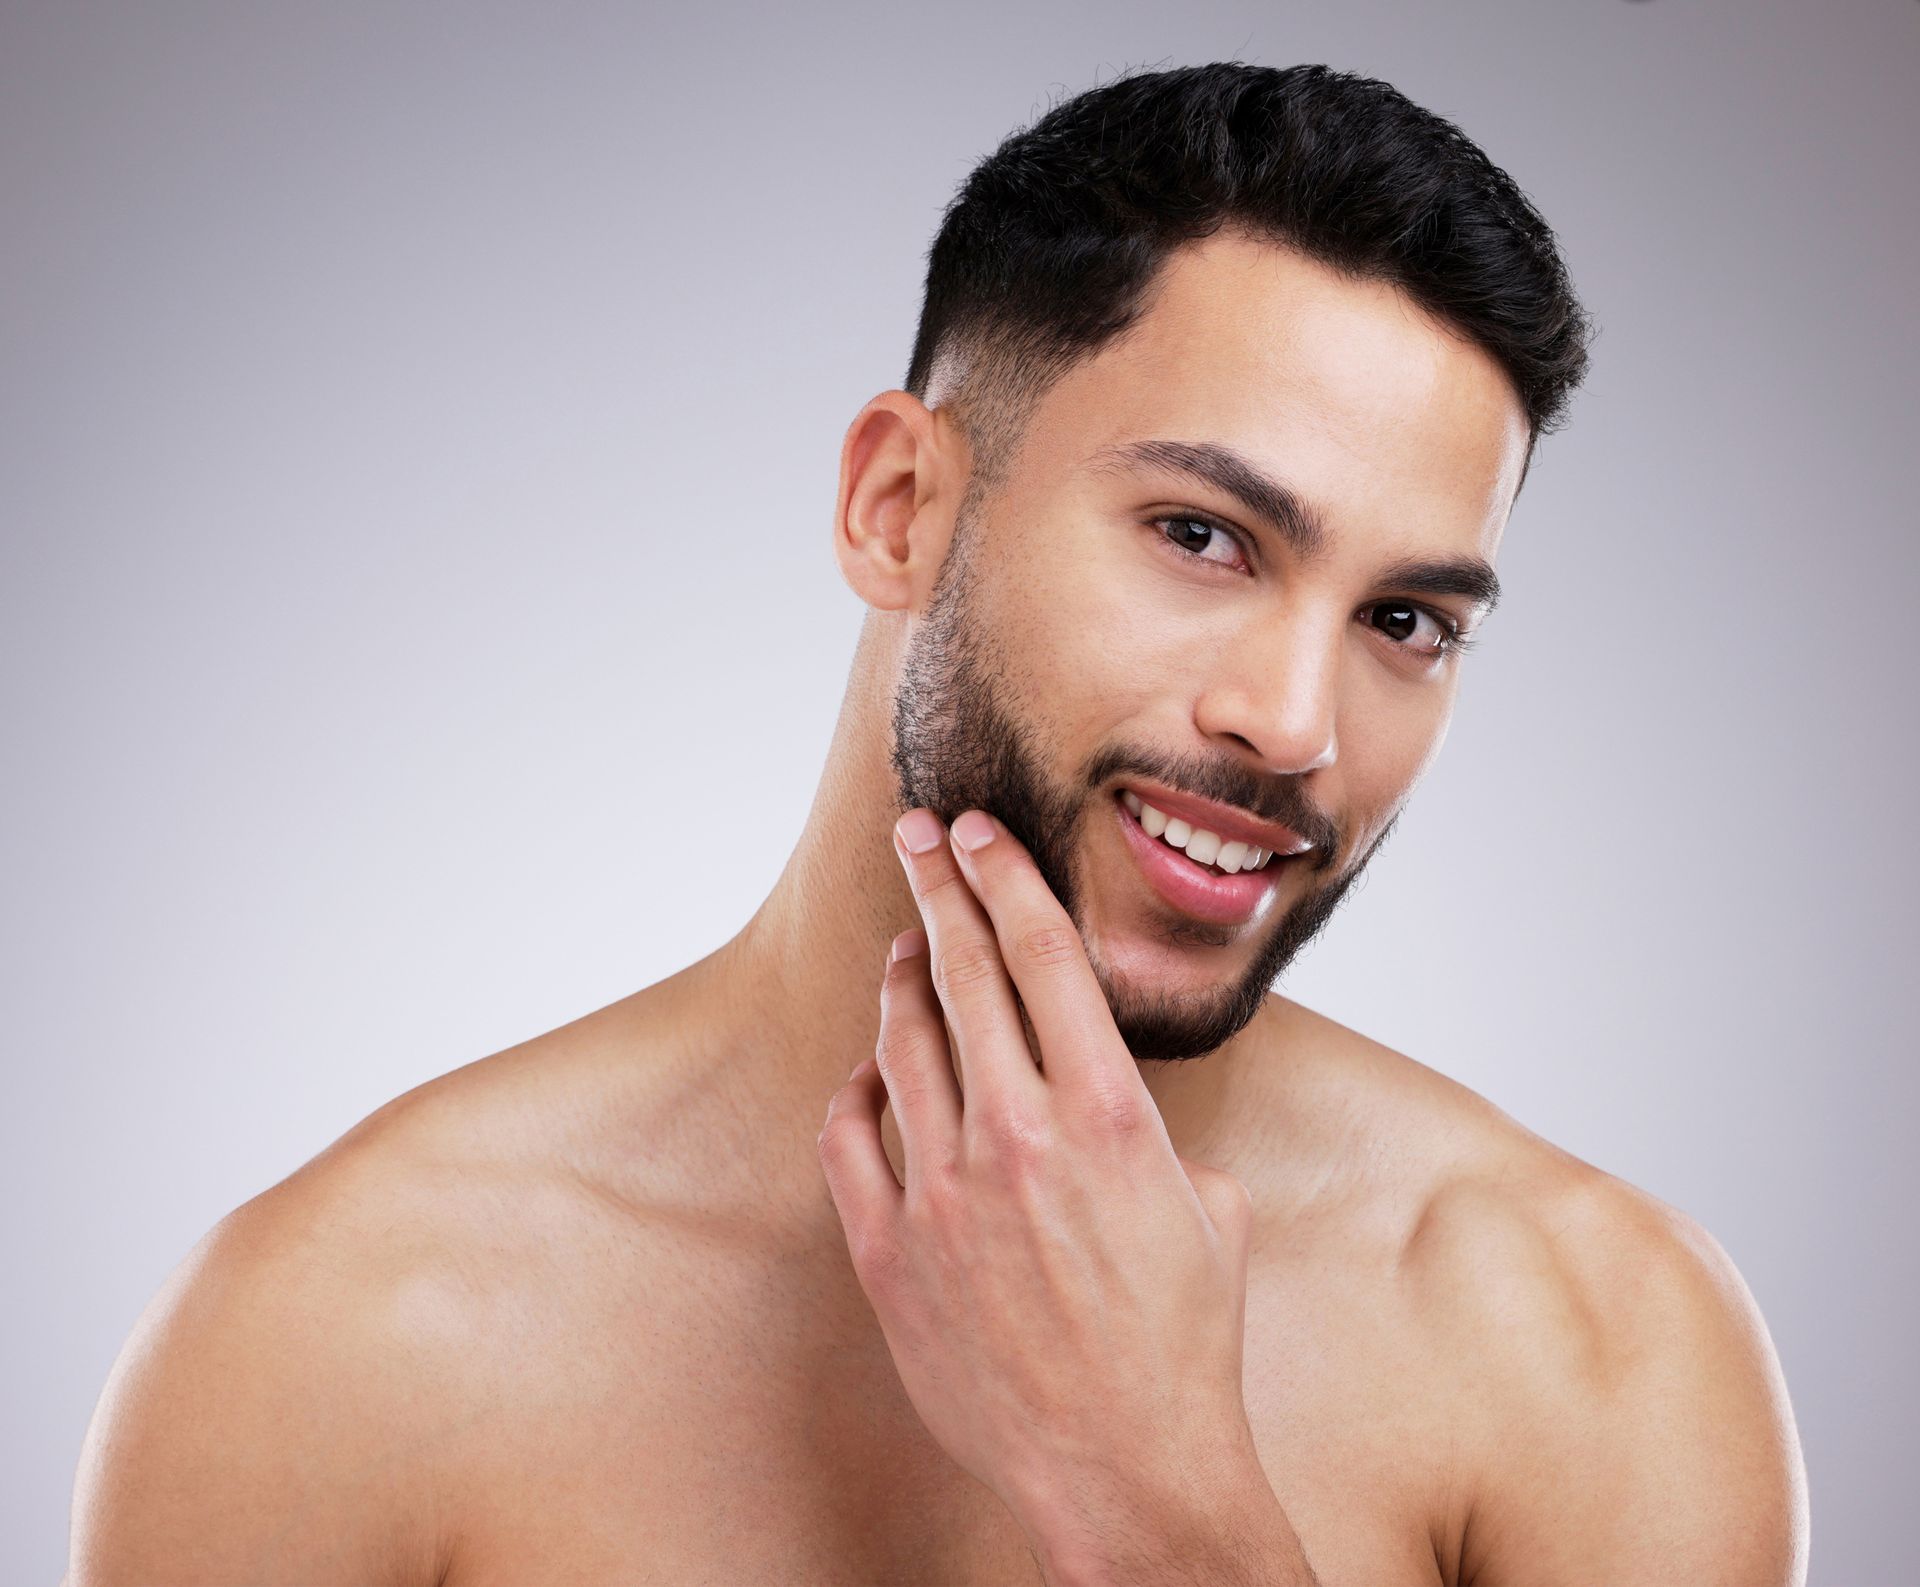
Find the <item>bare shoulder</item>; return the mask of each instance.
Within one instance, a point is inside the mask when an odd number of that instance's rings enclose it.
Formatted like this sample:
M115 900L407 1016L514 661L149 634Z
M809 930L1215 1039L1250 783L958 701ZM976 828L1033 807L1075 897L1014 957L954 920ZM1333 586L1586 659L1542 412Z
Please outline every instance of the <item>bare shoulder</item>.
M1409 1222L1401 1257L1401 1279L1450 1369L1471 1387L1460 1428L1476 1451L1474 1489L1461 1547L1459 1580L1488 1586L1609 1580L1786 1587L1805 1581L1808 1524L1805 1471L1784 1378L1763 1317L1733 1261L1709 1232L1685 1212L1549 1143L1470 1090L1417 1064L1401 1081L1440 1142ZM1414 1063L1392 1053L1382 1063Z
M1458 1562L1457 1580L1483 1587L1611 1581L1793 1587L1805 1580L1808 1526L1804 1467L1785 1382L1763 1318L1730 1256L1695 1218L1545 1140L1468 1087L1402 1053L1285 999L1271 1010L1287 1077L1274 1107L1314 1122L1291 1147L1310 1165L1306 1186L1324 1202L1331 1186L1393 1268L1401 1318L1435 1393L1439 1433L1456 1453L1442 1485L1444 1556Z
M500 1411L498 1362L508 1342L522 1334L565 1232L591 1220L592 1197L555 1167L566 1155L527 1131L537 1089L524 1052L482 1060L394 1099L289 1177L228 1215L187 1256L141 1315L105 1386L82 1452L74 1499L70 1587L109 1582L438 1581L466 1498L466 1453L484 1444Z

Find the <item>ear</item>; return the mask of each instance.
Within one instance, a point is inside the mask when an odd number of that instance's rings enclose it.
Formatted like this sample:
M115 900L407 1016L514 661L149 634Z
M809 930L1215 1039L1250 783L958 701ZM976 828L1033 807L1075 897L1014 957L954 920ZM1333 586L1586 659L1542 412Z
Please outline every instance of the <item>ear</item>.
M912 609L924 599L948 548L969 460L958 427L945 422L911 393L891 389L872 397L850 424L843 443L834 527L834 552L845 581L869 607L886 611Z

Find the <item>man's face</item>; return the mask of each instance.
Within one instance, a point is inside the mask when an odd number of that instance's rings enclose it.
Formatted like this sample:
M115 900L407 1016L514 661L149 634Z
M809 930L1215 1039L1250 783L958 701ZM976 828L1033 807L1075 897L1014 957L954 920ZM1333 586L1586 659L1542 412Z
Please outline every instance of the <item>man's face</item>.
M1525 414L1498 364L1383 284L1348 282L1290 249L1222 233L1171 258L1135 328L1065 374L1038 403L993 500L967 499L926 609L912 619L893 713L900 799L952 818L970 805L993 811L1031 851L1042 875L1074 920L1121 1033L1136 1059L1189 1058L1215 1050L1248 1023L1276 978L1325 923L1380 845L1445 737L1461 663L1443 649L1448 622L1469 629L1480 614L1472 594L1421 588L1404 564L1491 565L1525 458ZM1313 849L1222 885L1140 827L1122 792L1211 799L1312 841ZM1286 487L1318 528L1317 546L1269 522L1246 470Z

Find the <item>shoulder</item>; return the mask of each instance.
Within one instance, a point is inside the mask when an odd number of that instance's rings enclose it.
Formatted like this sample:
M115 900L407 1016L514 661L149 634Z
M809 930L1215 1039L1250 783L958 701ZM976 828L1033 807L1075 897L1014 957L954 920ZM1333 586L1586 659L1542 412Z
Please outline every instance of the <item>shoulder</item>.
M540 1226L571 1193L514 1151L487 1089L508 1083L482 1062L395 1099L284 1181L227 1215L186 1257L141 1315L105 1386L84 1446L74 1494L72 1584L128 1579L417 1581L439 1579L460 1497L463 1453L487 1437L491 1363L526 1303L516 1256L541 1249Z
M1425 1202L1406 1243L1402 1269L1481 1388L1473 1415L1478 1474L1462 1546L1462 1581L1544 1584L1605 1579L1784 1586L1804 1581L1808 1524L1805 1473L1785 1382L1763 1318L1736 1266L1710 1233L1689 1215L1513 1126L1482 1160L1459 1164Z
M1457 1452L1447 1512L1465 1492L1464 1521L1445 1528L1458 1545L1459 1580L1485 1587L1603 1580L1775 1587L1805 1581L1808 1527L1805 1470L1783 1374L1760 1310L1730 1256L1697 1219L1543 1139L1467 1086L1340 1024L1290 1004L1281 1010L1298 1051L1316 1054L1294 1099L1337 1126L1337 1153L1368 1186L1408 1317L1448 1401L1447 1435Z

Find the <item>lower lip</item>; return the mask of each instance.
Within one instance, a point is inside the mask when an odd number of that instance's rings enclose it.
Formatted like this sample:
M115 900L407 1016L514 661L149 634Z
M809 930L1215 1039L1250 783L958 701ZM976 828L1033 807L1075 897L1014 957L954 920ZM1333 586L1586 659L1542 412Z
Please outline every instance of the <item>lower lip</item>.
M1293 856L1276 856L1261 870L1225 875L1209 871L1166 843L1148 834L1116 793L1114 803L1125 837L1148 879L1167 903L1193 918L1217 925L1242 925L1252 918L1276 883L1276 871Z

